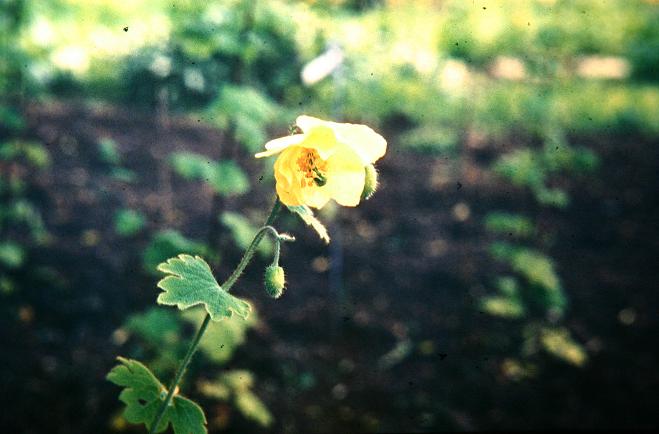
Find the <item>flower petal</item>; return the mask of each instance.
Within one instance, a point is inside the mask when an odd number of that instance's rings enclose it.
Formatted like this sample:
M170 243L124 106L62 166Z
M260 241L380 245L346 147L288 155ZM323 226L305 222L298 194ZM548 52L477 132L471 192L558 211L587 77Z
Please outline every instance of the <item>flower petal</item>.
M256 158L268 157L276 154L291 146L297 145L305 139L306 135L302 134L295 134L271 140L265 144L266 151L255 154Z
M373 163L385 155L387 147L387 141L379 134L366 125L348 124L339 124L335 132L338 141L351 147L360 157L364 165Z
M360 160L351 148L344 146L331 157L327 161L327 182L323 189L327 195L343 206L357 206L360 201L365 182L365 170Z
M281 153L275 162L274 167L274 173L276 181L276 190L280 199L285 205L294 206L303 204L298 194L300 187L297 171L296 160L300 151L298 147L289 147Z
M323 120L309 116L303 115L296 118L296 125L306 132L310 131L318 127L327 127L333 130L338 141L347 145L353 149L361 158L364 165L374 163L386 153L387 143L384 138L369 127L365 125L345 123L339 123Z
M321 125L314 127L305 133L305 139L298 145L304 148L315 149L322 160L326 160L332 156L336 150L337 141L334 130L326 126Z
M301 189L301 196L305 204L316 209L320 209L327 204L331 198L328 194L326 187L319 187L314 184Z

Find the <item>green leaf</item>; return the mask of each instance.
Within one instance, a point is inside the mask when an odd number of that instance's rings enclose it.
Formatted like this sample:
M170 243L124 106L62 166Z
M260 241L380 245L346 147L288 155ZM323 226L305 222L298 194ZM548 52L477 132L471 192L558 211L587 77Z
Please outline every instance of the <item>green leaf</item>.
M171 275L160 280L158 287L164 290L157 298L158 303L166 305L174 305L183 310L196 305L203 305L214 322L229 317L234 313L243 318L247 318L251 309L250 305L245 301L231 295L220 286L214 277L208 264L201 257L182 254L158 265L158 270Z
M312 211L309 207L305 205L299 206L286 206L290 211L296 214L308 225L309 225L317 232L319 236L325 243L329 243L330 239L329 235L325 227L314 215Z
M137 361L118 357L120 364L114 367L106 377L111 382L125 389L120 393L119 398L126 406L123 416L130 423L139 424L143 423L149 429L155 418L159 408L167 393L166 389L150 371L147 367ZM156 432L163 432L171 422L175 434L206 434L206 419L202 409L194 402L175 393L170 405L166 410Z
M114 223L116 233L121 236L128 237L136 234L145 226L145 218L140 212L129 209L121 209L115 214Z

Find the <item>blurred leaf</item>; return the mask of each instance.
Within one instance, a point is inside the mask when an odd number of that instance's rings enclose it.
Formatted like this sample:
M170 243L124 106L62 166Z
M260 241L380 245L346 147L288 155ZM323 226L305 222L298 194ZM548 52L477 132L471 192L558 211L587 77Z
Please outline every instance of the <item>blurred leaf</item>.
M534 227L531 221L526 217L521 215L502 212L491 212L487 214L485 224L487 230L491 232L507 235L512 235L519 238L526 238L531 237L534 233Z
M233 161L226 160L218 162L211 167L211 170L208 174L208 181L217 193L226 196L240 195L249 191L250 185L247 176L241 168Z
M174 311L160 307L151 307L147 311L129 316L120 329L139 339L138 354L144 353L149 356L149 365L154 372L163 375L173 375L186 350L186 345L181 338L183 326L180 316Z
M126 237L132 236L141 231L145 224L145 218L140 212L129 209L122 209L116 212L114 220L115 226L115 231L118 235Z
M152 346L164 351L166 346L174 344L178 342L181 331L181 325L176 314L170 310L157 307L151 307L145 313L131 315L126 321L124 327L128 331L137 335L146 341Z
M202 258L183 254L169 259L158 266L158 270L169 275L158 282L158 287L163 290L156 301L160 304L177 306L181 311L199 304L203 305L214 322L229 317L234 313L245 319L249 314L251 306L245 301L233 296L220 287L213 275L209 266Z
M272 416L265 405L251 390L254 382L252 374L248 371L243 370L227 371L212 381L205 381L200 384L201 392L206 396L225 401L232 399L240 412L247 418L253 420L262 426L266 427L271 425L273 421Z
M2 125L6 128L13 131L17 131L25 127L25 123L21 115L17 112L15 108L0 104L0 125Z
M0 264L1 264L8 268L18 268L24 263L26 254L22 246L16 243L9 241L5 242L0 242Z
M545 255L537 251L523 247L519 247L506 243L501 242L492 244L491 251L497 259L509 262L513 269L527 278L530 282L549 289L560 289L560 280L554 269L553 263L551 259Z
M520 301L514 298L502 296L491 296L481 299L481 308L492 315L507 318L518 318L524 316L525 311L523 306Z
M111 176L115 179L122 182L129 183L134 183L137 179L137 175L131 170L121 167L113 167L110 172Z
M458 132L454 129L429 125L425 125L406 132L401 135L400 140L401 145L421 152L438 153L450 153L456 150L459 140Z
M535 188L543 186L545 181L545 173L539 162L539 157L531 149L520 149L504 155L495 163L494 170L500 175L510 180L514 185Z
M221 223L228 228L236 244L241 250L245 250L250 244L254 236L259 229L249 221L249 219L240 214L232 212L224 212L220 218ZM273 251L273 244L271 240L266 237L260 243L257 250L263 257L269 257Z
M107 376L108 381L124 388L118 399L126 405L123 416L130 423L143 424L149 429L167 392L165 388L149 370L146 366L137 361L119 357L118 359L121 364L114 367ZM156 432L164 432L170 423L176 434L206 434L206 419L202 409L194 402L180 395L175 394L160 423L157 428Z
M499 291L504 295L508 297L519 297L519 286L517 281L515 278L508 276L503 276L496 279L496 286Z
M107 137L101 139L98 143L98 149L99 155L102 161L109 165L114 166L121 164L121 157L118 150L116 142L112 139Z
M213 322L209 325L205 334L200 343L199 350L208 358L214 362L219 363L225 363L230 359L237 348L244 343L246 336L247 330L253 327L256 323L256 315L252 312L246 319L235 316L229 317L220 322ZM196 326L200 324L205 315L204 309L190 309L183 313L184 320Z
M568 330L564 328L542 328L540 337L543 348L551 354L567 362L576 366L583 366L587 359L587 355L583 347L572 339Z
M544 205L553 206L559 208L563 208L567 206L569 202L569 198L567 194L564 190L556 188L552 189L544 188L537 188L535 191L536 198L538 202Z
M391 350L379 358L378 362L378 366L382 369L389 369L397 364L402 362L406 358L410 355L414 347L412 341L408 339L403 339L398 342Z
M300 206L286 206L290 211L298 215L305 223L313 228L317 233L322 240L326 243L330 243L330 238L326 228L314 215L312 210L306 205L302 205Z
M247 176L241 168L234 162L229 160L217 162L199 154L184 152L175 153L170 156L170 162L174 169L178 174L186 179L196 179L205 181L219 194L226 196L230 196L243 194L249 191L250 186Z
M23 157L26 162L37 168L44 168L50 164L50 155L47 149L40 143L16 139L6 142L0 144L0 160L11 160Z
M554 269L553 261L548 257L537 251L522 247L514 246L510 244L501 242L491 244L491 254L497 259L509 263L512 269L524 276L528 282L541 289L540 300L543 305L561 315L566 307L567 301L561 286L560 279Z
M554 172L565 171L577 174L592 172L597 166L599 161L597 155L591 150L584 148L571 146L564 140L559 140L555 138L546 142L543 153L543 160L548 171Z
M170 155L170 163L176 172L185 179L201 179L206 177L209 172L209 168L214 162L213 160L200 154L198 154L187 152L178 152Z
M40 143L36 143L30 142L31 143L26 143L23 151L27 161L37 168L44 168L50 164L50 155L47 149Z
M41 242L45 241L48 235L40 213L32 203L24 199L18 199L11 203L7 209L3 210L0 209L0 214L4 214L0 220L5 219L14 224L24 223L29 228L31 235L37 242Z
M0 274L0 293L3 294L10 294L14 292L16 288L15 282L7 276Z
M235 126L236 139L247 147L251 152L255 152L261 148L267 137L265 129L274 118L276 114L276 104L266 95L252 87L227 85L223 87L220 97L209 110L222 126L227 127L230 123Z
M143 256L143 263L145 270L151 273L155 273L158 265L169 258L181 253L187 253L193 255L201 255L206 254L207 249L204 244L194 240L190 240L177 231L173 230L166 230L156 234L145 250Z

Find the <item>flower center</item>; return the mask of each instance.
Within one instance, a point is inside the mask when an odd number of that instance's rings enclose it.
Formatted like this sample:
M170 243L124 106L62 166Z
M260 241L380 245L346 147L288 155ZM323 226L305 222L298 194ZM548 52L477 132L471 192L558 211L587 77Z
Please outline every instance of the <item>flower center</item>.
M325 174L327 170L327 163L325 160L321 159L318 153L315 149L304 148L299 157L297 163L299 170L303 173L304 177L301 181L301 187L310 186L315 183L317 186L321 187L325 185L327 181L326 175Z

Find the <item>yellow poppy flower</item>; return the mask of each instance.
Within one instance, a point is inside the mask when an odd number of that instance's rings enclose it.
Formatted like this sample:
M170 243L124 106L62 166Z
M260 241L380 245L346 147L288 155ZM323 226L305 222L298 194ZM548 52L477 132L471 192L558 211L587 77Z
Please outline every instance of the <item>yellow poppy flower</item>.
M305 205L320 209L331 199L344 206L355 206L359 204L365 182L365 167L372 164L385 154L387 145L386 140L370 128L364 125L330 122L308 116L298 116L296 123L303 133L275 139L265 144L266 151L256 154L256 159L279 154L274 166L277 193L282 203L289 206Z

